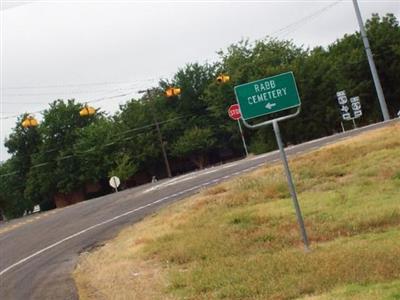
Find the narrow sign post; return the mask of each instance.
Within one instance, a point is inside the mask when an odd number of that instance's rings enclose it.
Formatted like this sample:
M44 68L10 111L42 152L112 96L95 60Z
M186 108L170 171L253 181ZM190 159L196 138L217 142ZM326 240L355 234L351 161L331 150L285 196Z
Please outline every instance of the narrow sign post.
M276 136L276 140L280 151L281 159L283 163L291 196L296 213L298 223L306 251L309 251L309 242L296 191L281 137L278 122L297 116L300 112L300 107L301 103L294 77L292 71L275 76L266 78L252 82L240 85L235 87L235 93L238 104L239 104L243 122L247 127L252 129L272 124ZM297 112L252 125L247 122L247 120L263 116L282 111L286 111L292 108L297 108Z
M248 151L244 136L242 128L239 120L237 120L238 125L241 137L245 152L246 156L247 158L248 156Z
M278 122L274 120L273 123L273 127L276 137L277 142L280 152L281 159L284 165L285 172L287 179L290 193L292 198L296 213L298 223L300 227L301 233L304 243L306 250L309 250L309 243L308 238L303 219L299 203L297 197L296 189L294 184L284 148L282 141L279 127Z
M228 110L228 114L230 118L237 121L241 137L245 152L247 158L248 154L248 151L244 136L242 128L239 120L240 120L241 117L240 108L238 104L233 104L235 105L231 105Z

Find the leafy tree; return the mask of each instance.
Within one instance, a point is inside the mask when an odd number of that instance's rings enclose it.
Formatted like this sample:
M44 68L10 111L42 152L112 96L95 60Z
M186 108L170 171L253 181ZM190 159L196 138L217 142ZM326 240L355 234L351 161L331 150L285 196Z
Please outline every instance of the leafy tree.
M389 111L393 118L400 109L400 87L398 83L398 76L400 69L400 31L399 22L393 14L387 14L381 18L378 14L373 14L371 19L367 20L366 25L367 33L370 40L371 46L383 88Z
M80 117L79 112L83 107L82 104L77 103L73 100L69 100L65 102L62 100L57 100L51 104L49 109L45 110L43 114L43 121L40 126L39 129L43 139L39 151L33 157L32 161L33 167L31 167L25 192L25 196L34 203L47 203L52 201L53 196L57 193L67 194L78 189L83 185L80 179L81 170L79 157L74 152L74 145L78 139L80 130L94 121L99 115L84 117Z
M160 165L162 165L162 153L155 125L155 115L154 100L150 99L147 96L140 100L133 99L121 107L121 112L115 117L116 127L120 134L121 143L120 144L119 151L121 154L117 157L123 157L123 154L127 154L131 161L137 166L137 171L142 170L150 175L156 173Z
M216 139L214 138L212 129L208 128L202 128L195 127L191 128L188 128L181 137L179 137L172 147L173 154L177 157L188 157L199 169L203 169L207 161L207 156L208 152L212 149L216 142Z
M382 116L373 81L369 66L360 34L358 32L350 35L346 35L334 43L328 48L330 62L335 68L337 86L338 90L345 89L349 95L359 95L362 103L364 115L360 121L365 124L382 120ZM399 106L398 101L400 94L400 89L397 83L398 79L397 75L400 69L399 55L400 31L398 21L391 13L383 17L375 14L366 23L366 29L383 89L390 113L393 116Z
M36 128L25 129L21 125L22 115L6 142L6 146L12 157L0 166L0 211L8 217L20 216L36 204L51 205L55 194L60 193L66 194L82 189L86 184L104 182L109 175L116 175L127 181L136 175L144 175L161 177L166 175L157 124L173 171L180 172L186 168L186 162L191 161L197 168L204 168L208 160L217 161L225 156L243 156L243 149L236 122L230 120L227 114L228 107L235 102L234 86L287 71L294 71L303 109L298 117L281 124L282 133L287 144L294 144L335 133L340 130L341 117L337 108L336 91L345 90L349 96L360 96L364 115L357 122L368 124L382 119L379 105L360 35L358 32L344 36L325 48L304 49L288 41L268 38L252 42L246 40L238 42L219 52L220 60L214 64L189 64L178 70L171 80L164 80L139 99L133 99L121 107L113 117L106 117L101 113L85 118L78 116L82 105L73 100L53 102L43 116L43 122ZM390 112L393 117L400 108L400 31L398 21L394 15L388 14L384 16L374 15L365 24ZM270 126L254 130L243 129L252 153L260 153L276 148L275 136ZM181 87L182 93L179 97L166 98L163 91L170 86ZM215 79L220 74L228 74L231 78L230 82L218 85Z
M116 158L115 162L115 166L109 173L109 177L115 176L119 177L121 181L126 181L136 173L138 169L138 165L126 154L120 154L120 156Z
M74 145L73 153L79 159L79 180L82 184L89 183L96 183L102 179L107 178L108 174L114 165L114 158L119 151L119 146L121 143L118 132L112 119L102 116L100 116L90 124L82 128L78 133L77 139Z
M203 65L196 63L187 65L176 73L170 85L181 87L182 91L180 96L168 100L164 102L164 107L170 110L174 110L178 116L186 118L182 121L176 124L181 125L180 128L174 128L182 132L189 127L199 126L200 127L205 127L210 126L210 118L207 103L203 97L204 91L210 83L214 82L216 78L215 66L207 64ZM177 137L176 132L170 137ZM165 83L161 83L161 86L168 85Z
M241 146L240 136L237 133L237 125L228 118L227 113L228 106L235 102L235 97L233 91L233 87L237 85L291 70L299 60L307 58L307 52L288 41L279 41L275 39L265 39L251 43L246 40L230 46L225 52L221 51L220 55L222 62L219 66L219 71L228 73L231 77L231 82L222 86L210 85L205 92L205 98L212 113L223 125L219 126L218 139L223 144L235 149L237 153L242 153ZM275 148L275 138L271 128L262 128L257 130L245 130L246 139L250 141L250 150L255 153L261 153Z
M0 186L0 192L4 208L2 210L7 217L15 217L20 216L26 211L32 211L34 203L24 197L24 191L28 179L28 175L32 162L32 157L38 150L41 143L41 137L39 132L36 127L30 128L24 128L21 124L27 115L25 114L18 118L12 132L5 142L5 145L8 151L13 157L0 167L3 173Z
M31 211L33 208L33 203L31 202L23 196L24 188L24 177L18 168L19 164L13 157L4 163L0 167L0 211L5 217L10 218L19 217L23 215L26 211Z
M31 158L33 153L37 152L39 147L41 143L41 137L39 132L36 127L28 128L24 128L22 125L22 121L28 116L25 114L18 118L15 126L12 131L12 132L5 142L5 146L10 154L17 158L19 162L18 167L23 174L25 174L28 172L31 165Z

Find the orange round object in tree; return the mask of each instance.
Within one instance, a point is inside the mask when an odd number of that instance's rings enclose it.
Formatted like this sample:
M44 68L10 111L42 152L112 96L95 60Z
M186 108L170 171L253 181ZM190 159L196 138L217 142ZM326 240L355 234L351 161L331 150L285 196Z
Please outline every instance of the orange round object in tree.
M167 97L172 97L177 96L181 94L181 89L177 87L171 87L167 89L166 92L165 91Z
M225 83L230 81L230 76L222 74L217 77L217 82L220 83Z
M21 125L25 128L29 128L38 126L38 122L33 116L29 115L23 120L23 121Z
M85 105L85 106L82 110L81 109L79 113L81 117L84 117L93 115L97 112L96 111L93 107Z

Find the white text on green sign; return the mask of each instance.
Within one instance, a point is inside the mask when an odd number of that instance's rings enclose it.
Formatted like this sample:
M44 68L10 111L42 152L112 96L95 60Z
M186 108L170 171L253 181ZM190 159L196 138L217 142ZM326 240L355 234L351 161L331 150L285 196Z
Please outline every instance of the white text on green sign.
M244 119L249 119L296 107L300 106L300 100L292 71L275 76L240 85L235 87L235 94Z

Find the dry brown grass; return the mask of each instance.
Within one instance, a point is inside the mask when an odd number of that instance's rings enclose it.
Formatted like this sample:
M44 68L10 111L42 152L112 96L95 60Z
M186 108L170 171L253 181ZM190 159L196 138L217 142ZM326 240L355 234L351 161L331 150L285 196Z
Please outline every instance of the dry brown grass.
M118 243L111 241L105 244L101 249L88 253L81 254L81 259L74 273L74 277L78 288L80 299L91 299L101 300L116 299L120 300L131 299L173 299L168 296L159 293L167 287L164 275L167 267L154 259L143 259L143 248L157 239L166 236L177 229L182 224L186 223L188 219L186 213L187 209L196 203L191 201L187 203L174 204L169 207L165 208L161 215L154 215L149 217L144 221L122 231L115 240L118 240Z
M365 292L362 287L374 286L374 295L379 294L379 287L387 286L388 282L400 277L400 133L399 124L353 138L295 158L291 163L313 250L307 254L303 253L297 225L282 169L279 165L268 166L241 177L205 190L183 202L174 204L155 215L122 231L119 236L102 248L82 257L74 275L82 299L213 299L217 298L236 299L290 299L312 294L322 294L329 298L338 295L346 296L349 284L359 284L356 290L359 295ZM391 285L391 290L396 291L396 287Z

